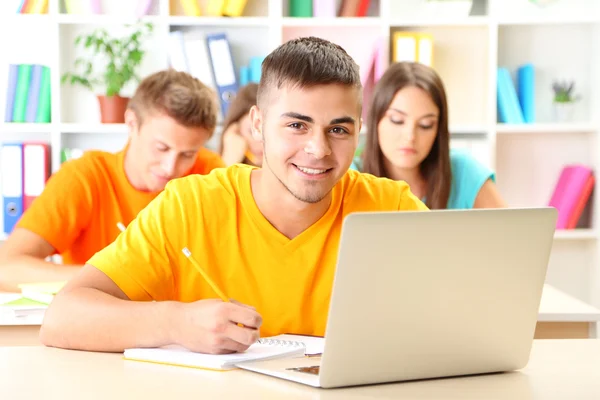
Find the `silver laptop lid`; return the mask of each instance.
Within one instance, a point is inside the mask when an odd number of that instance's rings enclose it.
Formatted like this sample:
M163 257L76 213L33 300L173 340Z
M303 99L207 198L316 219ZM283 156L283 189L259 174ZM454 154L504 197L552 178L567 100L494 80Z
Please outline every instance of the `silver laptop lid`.
M527 209L447 210L423 212L355 213L346 217L342 230L338 263L331 300L320 378L322 387L340 386L512 370L524 367L528 361L556 223L556 210L552 208L531 208Z

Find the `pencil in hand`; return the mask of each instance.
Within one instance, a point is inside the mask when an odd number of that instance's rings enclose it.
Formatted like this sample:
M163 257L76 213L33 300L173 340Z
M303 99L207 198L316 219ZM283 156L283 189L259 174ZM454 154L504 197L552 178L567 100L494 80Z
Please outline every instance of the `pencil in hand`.
M217 286L203 269L200 265L192 256L192 254L187 247L182 249L183 254L190 260L192 264L198 271L219 297L225 302L231 301L225 295Z

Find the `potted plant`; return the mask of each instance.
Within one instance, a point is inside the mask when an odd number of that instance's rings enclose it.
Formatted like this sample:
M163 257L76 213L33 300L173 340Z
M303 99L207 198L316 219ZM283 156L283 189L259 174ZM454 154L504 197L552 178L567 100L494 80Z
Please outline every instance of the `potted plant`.
M573 91L574 87L574 81L555 81L552 86L553 92L554 92L553 103L554 114L556 122L568 122L572 120L575 102L579 99L579 96L575 96Z
M76 58L74 65L76 72L66 72L62 77L62 83L68 82L73 85L80 85L96 93L98 98L102 123L124 123L124 115L129 99L122 96L123 87L131 81L140 82L137 71L146 52L142 48L142 42L153 30L153 25L149 23L139 23L133 26L129 25L125 26L132 30L130 34L123 37L111 37L104 28L95 29L92 33L76 36L75 45L83 48L86 55Z

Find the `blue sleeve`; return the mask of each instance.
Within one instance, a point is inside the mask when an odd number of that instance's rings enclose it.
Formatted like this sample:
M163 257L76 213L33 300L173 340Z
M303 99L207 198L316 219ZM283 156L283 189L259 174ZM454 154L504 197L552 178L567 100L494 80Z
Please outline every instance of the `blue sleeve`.
M466 152L462 151L452 150L451 153L452 184L451 195L448 204L448 208L462 209L469 209L473 208L475 200L483 184L490 178L495 183L495 173L490 169L478 161Z

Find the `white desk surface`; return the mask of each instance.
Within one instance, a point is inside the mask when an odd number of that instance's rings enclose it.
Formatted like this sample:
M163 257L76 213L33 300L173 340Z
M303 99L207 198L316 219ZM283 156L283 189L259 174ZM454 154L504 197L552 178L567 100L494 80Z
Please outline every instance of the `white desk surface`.
M336 389L318 389L242 370L220 372L123 360L121 354L115 354L72 351L43 347L0 347L0 398L23 399L42 398L46 400L59 399L113 399L132 398L149 400L178 398L227 399L357 399L432 399L543 400L566 399L587 400L600 399L600 340L589 339L534 341L530 362L522 371L506 373Z
M538 321L575 322L595 322L600 321L600 310L565 293L551 286L546 284L543 291L539 312ZM41 315L16 318L13 316L0 313L0 325L41 325L43 318ZM0 293L0 302L3 298L8 298L6 293ZM12 295L8 294L9 298Z

